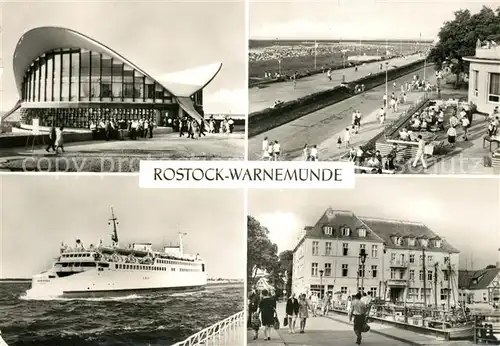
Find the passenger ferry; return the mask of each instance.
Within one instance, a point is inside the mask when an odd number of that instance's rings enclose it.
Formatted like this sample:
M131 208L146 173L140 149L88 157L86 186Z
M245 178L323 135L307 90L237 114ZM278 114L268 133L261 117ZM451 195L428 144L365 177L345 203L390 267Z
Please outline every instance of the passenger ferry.
M80 240L76 240L76 245L72 248L61 243L60 255L50 269L34 276L32 280L32 287L25 293L30 297L81 297L131 294L145 291L166 290L191 290L202 289L207 283L206 267L204 261L197 255L184 254L182 238L185 233L179 233L179 245L164 247L162 251L153 251L151 243L134 243L125 248L119 245L117 226L117 219L112 208L112 216L109 223L113 225L112 244L108 246L101 244L85 248Z

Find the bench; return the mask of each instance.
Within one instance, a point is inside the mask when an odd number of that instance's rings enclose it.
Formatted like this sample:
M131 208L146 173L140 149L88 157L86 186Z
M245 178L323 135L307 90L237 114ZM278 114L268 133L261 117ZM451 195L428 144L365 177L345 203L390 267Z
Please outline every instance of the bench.
M406 161L410 159L415 157L418 149L418 145L407 145L404 141L405 145L402 149L402 144L398 144L398 148L396 157L396 161ZM376 142L376 151L377 149L384 158L391 152L392 148L392 143L382 143Z
M497 150L500 146L500 138L496 137L491 137L487 135L486 134L483 138L483 148L485 148L486 144L486 142L489 142L489 150L491 153L492 149L492 143L496 143L497 145Z

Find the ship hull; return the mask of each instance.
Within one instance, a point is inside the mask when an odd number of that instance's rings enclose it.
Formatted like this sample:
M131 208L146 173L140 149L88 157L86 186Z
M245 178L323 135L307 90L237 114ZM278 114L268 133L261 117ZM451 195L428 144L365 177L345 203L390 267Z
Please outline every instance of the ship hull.
M195 290L206 286L207 282L206 272L197 272L138 270L130 270L118 269L112 265L111 268L95 268L70 275L61 277L50 271L34 276L32 282L32 288L27 291L27 295L33 297L56 297L81 296L85 297L92 296L111 296L115 295L120 296L133 294L137 292L147 292L175 290Z
M141 295L153 293L176 292L195 292L204 290L206 286L202 285L198 286L169 287L165 288L152 288L130 289L115 290L101 291L64 291L61 297L68 298L90 298L113 297L120 297L134 295Z

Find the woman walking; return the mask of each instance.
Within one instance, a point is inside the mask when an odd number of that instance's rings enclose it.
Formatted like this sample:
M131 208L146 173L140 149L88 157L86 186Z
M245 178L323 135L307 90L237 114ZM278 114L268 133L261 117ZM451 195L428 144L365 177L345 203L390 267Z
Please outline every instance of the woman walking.
M298 315L299 311L299 303L294 293L292 293L292 294L287 301L286 308L286 313L288 321L289 333L293 334L294 332L295 334L295 327L296 319Z
M299 299L299 309L298 313L300 321L300 333L304 333L307 317L308 319L308 311L310 307L310 306L306 299L306 295L302 294Z
M261 316L261 321L264 328L264 336L265 340L271 340L270 336L272 327L273 329L276 313L276 302L273 297L269 297L269 292L266 290L262 290L262 299L259 304L259 311L258 311Z
M64 145L63 132L64 128L62 125L60 128L56 130L55 149L56 154L58 153L58 149L61 148L61 150L64 154Z

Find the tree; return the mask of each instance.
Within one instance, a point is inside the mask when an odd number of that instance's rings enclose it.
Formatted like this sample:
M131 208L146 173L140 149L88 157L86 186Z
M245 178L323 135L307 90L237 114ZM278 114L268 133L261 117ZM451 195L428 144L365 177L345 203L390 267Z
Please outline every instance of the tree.
M494 269L498 267L495 265L488 265L484 268L487 269Z
M254 286L256 283L255 281L258 270L264 270L269 274L275 272L278 265L277 246L276 244L272 243L268 236L269 232L267 228L261 225L260 222L251 216L247 216L247 284L249 288Z
M280 269L286 279L286 283L285 288L288 294L290 294L292 290L292 281L293 259L293 251L289 250L285 250L279 254L279 261Z
M468 72L469 68L468 62L464 61L463 57L474 55L476 46L478 39L482 41L487 40L500 41L500 7L495 11L488 7L484 6L480 11L472 16L469 10L462 10L456 11L454 20L445 22L438 35L439 41L436 46L432 48L429 54L429 59L435 63L437 69L440 69L444 63L448 64L452 72L457 76L456 85L459 83L459 77L461 73Z

